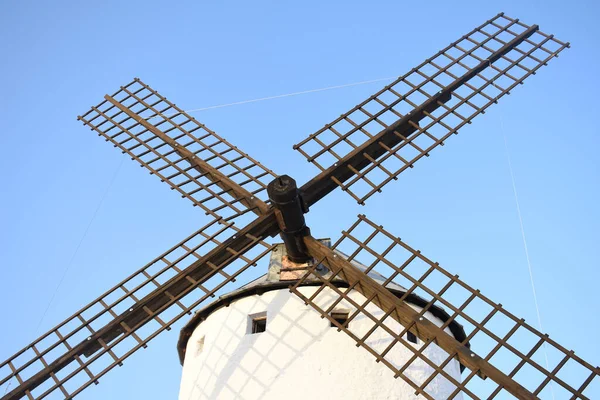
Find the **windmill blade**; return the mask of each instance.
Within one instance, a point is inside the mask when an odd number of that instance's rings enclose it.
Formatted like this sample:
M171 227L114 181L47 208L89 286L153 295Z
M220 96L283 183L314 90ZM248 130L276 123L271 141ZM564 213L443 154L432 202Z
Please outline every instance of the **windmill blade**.
M293 147L323 172L302 188L305 200L309 206L339 186L361 204L417 161L454 134L506 94L530 76L570 45L540 31L537 25L529 26L517 20L500 14L467 34L349 111Z
M273 172L222 138L169 101L136 77L132 82L123 87L111 96L106 95L105 100L78 118L86 125L127 154L186 198L212 216L228 222L250 211L259 215L266 214L268 206L257 197L266 188L266 184L276 176Z
M591 386L600 384L600 367L594 367L508 311L439 266L361 214L358 220L331 249L310 237L305 240L309 252L318 262L290 289L296 294L372 354L414 389L415 393L429 399L440 398L449 399L461 396L474 399L513 398L525 399L546 398L590 399ZM341 305L351 309L348 319L341 325L330 313ZM302 287L308 281L316 278L322 283L317 290L312 291ZM326 279L318 270L319 261L333 272ZM348 282L348 289L339 288L333 281L338 276ZM441 387L451 387L450 392L440 394L435 391ZM419 338L416 344L408 340L409 333ZM468 369L461 378L459 365ZM382 277L379 284L372 276Z
M272 235L277 226L274 213L265 216L260 217L243 229L236 231L214 220L127 278L5 361L0 366L0 393L6 394L1 400L26 398L41 399L51 395L70 399L98 380L109 371L141 348L147 347L147 343L197 306L220 291L228 283L233 282L271 250L270 246L260 240Z

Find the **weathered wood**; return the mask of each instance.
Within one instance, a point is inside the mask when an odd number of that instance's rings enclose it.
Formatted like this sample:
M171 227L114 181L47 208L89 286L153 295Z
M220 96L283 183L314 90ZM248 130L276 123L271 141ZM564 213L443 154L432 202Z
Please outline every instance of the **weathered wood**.
M87 339L81 342L68 351L62 356L34 375L20 384L1 399L4 400L18 400L50 378L52 374L60 371L81 355L90 355L102 348L102 343L108 343L123 333L122 322L134 331L152 320L172 301L167 292L176 298L180 295L207 281L228 265L239 258L236 253L246 251L256 245L261 240L278 232L277 222L273 212L258 218L191 265L137 302L131 309L119 315ZM197 284L190 283L186 277L191 277Z
M489 363L430 321L422 316L416 311L366 274L341 256L335 253L329 248L310 236L306 236L304 240L309 252L313 257L327 266L332 272L341 274L344 279L360 293L367 298L373 298L373 302L386 313L392 310L390 316L405 327L412 327L408 330L424 341L433 340L438 346L449 354L456 355L461 364L472 370L477 371L482 378L488 377L519 399L536 399L537 397Z
M105 94L105 99L158 137L174 149L176 153L189 162L191 166L199 172L203 174L219 187L227 192L232 192L236 195L232 196L238 198L241 203L259 215L263 215L267 213L269 209L268 205L231 179L206 162L183 146L180 146L176 141L154 126L137 114L110 96Z
M417 129L419 121L435 111L439 107L450 100L453 92L513 49L540 29L538 25L534 25L507 43L473 68L427 100L400 119L378 133L302 186L301 190L306 205L310 207L343 183L356 175L356 171L361 171L402 141L408 139Z

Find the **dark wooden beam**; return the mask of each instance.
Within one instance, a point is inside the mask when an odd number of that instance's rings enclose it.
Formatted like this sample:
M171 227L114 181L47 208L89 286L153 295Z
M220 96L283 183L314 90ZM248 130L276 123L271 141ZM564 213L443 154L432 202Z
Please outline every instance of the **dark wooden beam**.
M539 29L538 25L534 25L513 39L459 78L399 120L389 126L355 149L333 165L302 186L301 191L305 203L309 207L317 202L344 182L353 177L356 171L360 171L373 162L371 161L380 157L403 140L410 137L417 129L418 124L426 115L430 114L451 99L452 92L474 77L528 38Z
M172 147L177 154L190 163L192 167L204 175L222 189L229 193L234 193L233 198L239 198L241 203L259 215L263 215L268 212L269 206L244 188L196 155L184 146L180 146L177 142L143 118L110 96L105 94L105 99L158 137Z
M123 323L127 325L131 330L135 330L149 322L168 305L173 302L172 296L176 299L205 282L238 258L237 252L245 252L259 243L253 238L264 239L269 236L273 236L279 232L278 226L273 210L267 214L258 218L191 265L137 302L131 309L121 314L88 338L75 346L61 357L28 379L21 383L9 393L2 397L2 400L16 400L24 397L31 391L75 360L77 356L85 355L89 356L102 348L101 342L107 344L123 333ZM188 277L197 283L189 282Z
M456 355L460 363L470 369L479 373L482 378L488 377L519 399L536 399L537 397L489 363L430 321L423 317L406 303L402 301L386 288L381 285L341 256L312 237L307 235L304 240L309 252L314 258L328 267L333 273L337 273L347 281L349 285L359 292L366 298L373 298L373 302L386 313L392 310L390 316L404 327L411 327L409 330L422 340L426 342L431 340L449 354Z

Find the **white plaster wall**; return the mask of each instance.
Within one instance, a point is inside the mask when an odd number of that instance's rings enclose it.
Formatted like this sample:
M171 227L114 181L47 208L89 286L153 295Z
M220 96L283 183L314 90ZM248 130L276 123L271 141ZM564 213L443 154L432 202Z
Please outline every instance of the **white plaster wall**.
M188 341L180 389L179 400L216 399L283 399L287 400L328 399L415 399L414 390L400 378L394 379L392 371L381 363L376 363L374 356L362 348L357 348L353 339L334 328L313 309L287 290L275 290L256 296L246 297L216 311L197 327ZM428 391L435 399L446 399L455 387L439 374L428 387ZM412 363L405 373L418 384L431 374L432 369L421 360ZM259 334L248 334L249 314L267 313L267 331ZM387 355L385 359L400 367L412 355L411 351L398 344ZM391 341L391 337L384 332L375 331L367 343L381 353ZM350 327L359 337L373 326L365 316L361 315L350 322ZM446 358L446 352L431 344L423 353L432 360L440 362ZM317 298L319 304L325 307L335 298L330 289L326 289ZM459 363L453 359L444 370L455 378L460 379ZM391 319L388 325L398 333L401 326ZM428 312L425 316L439 326L442 322ZM351 296L361 304L365 299L357 291ZM377 316L384 314L375 306L370 306L369 311ZM317 288L305 286L303 293L310 295ZM352 310L351 305L342 303L336 309Z

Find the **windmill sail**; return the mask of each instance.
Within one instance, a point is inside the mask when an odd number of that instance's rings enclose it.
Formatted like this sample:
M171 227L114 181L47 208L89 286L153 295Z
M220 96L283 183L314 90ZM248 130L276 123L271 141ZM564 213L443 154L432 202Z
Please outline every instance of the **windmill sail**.
M361 214L356 222L330 250L310 237L305 240L310 251L319 262L329 267L333 274L326 279L316 272L318 262L293 286L292 291L348 335L390 369L425 398L432 399L436 381L441 379L454 385L455 391L447 398L453 398L461 394L473 399L511 398L530 399L550 397L551 390L557 398L590 399L586 392L592 383L600 385L600 368L593 366L511 313L429 259ZM340 324L330 314L341 302L351 305L354 309L344 324ZM436 326L423 316L436 307L447 310L448 314L442 326ZM362 318L371 322L372 328L360 334L349 328L354 318ZM320 288L309 296L304 295L301 287L307 278L321 280ZM448 365L455 359L470 370L458 379L448 371ZM413 356L399 364L391 355L395 346L409 349ZM444 330L453 323L459 323L467 335L460 342ZM444 359L432 359L427 356L429 347L439 347L447 353ZM408 288L399 299L386 289L387 284ZM337 293L334 300L324 304L319 297L327 288ZM404 300L412 296L420 299L422 307L418 310L411 308ZM383 286L371 280L368 275L372 270L386 278ZM338 288L332 281L340 276L350 284L347 289ZM355 290L364 295L364 302L353 300L349 293ZM417 346L409 342L406 335L410 332L421 340ZM353 260L369 266L363 272L353 266ZM549 358L546 366L544 350ZM380 340L381 333L389 339ZM411 373L416 368L422 373Z
M267 207L257 196L266 189L266 184L277 175L197 121L150 87L137 78L110 96L105 96L105 100L78 118L101 136L126 153L184 197L213 217L232 220L250 211L260 215L266 213Z
M251 266L255 264L272 249L252 233L262 232L275 218L258 218L259 223L249 225L254 228L235 231L218 223L214 220L109 290L5 361L0 364L0 389L3 393L8 390L5 399L18 399L24 397L32 399L42 399L59 391L66 398L72 398L116 366L122 365L123 361L177 321L238 277Z
M338 186L362 204L405 170L445 141L489 107L569 46L553 37L540 31L536 25L528 26L518 20L500 14L467 34L369 98L293 147L323 172L302 188L310 194L306 200L309 205Z

